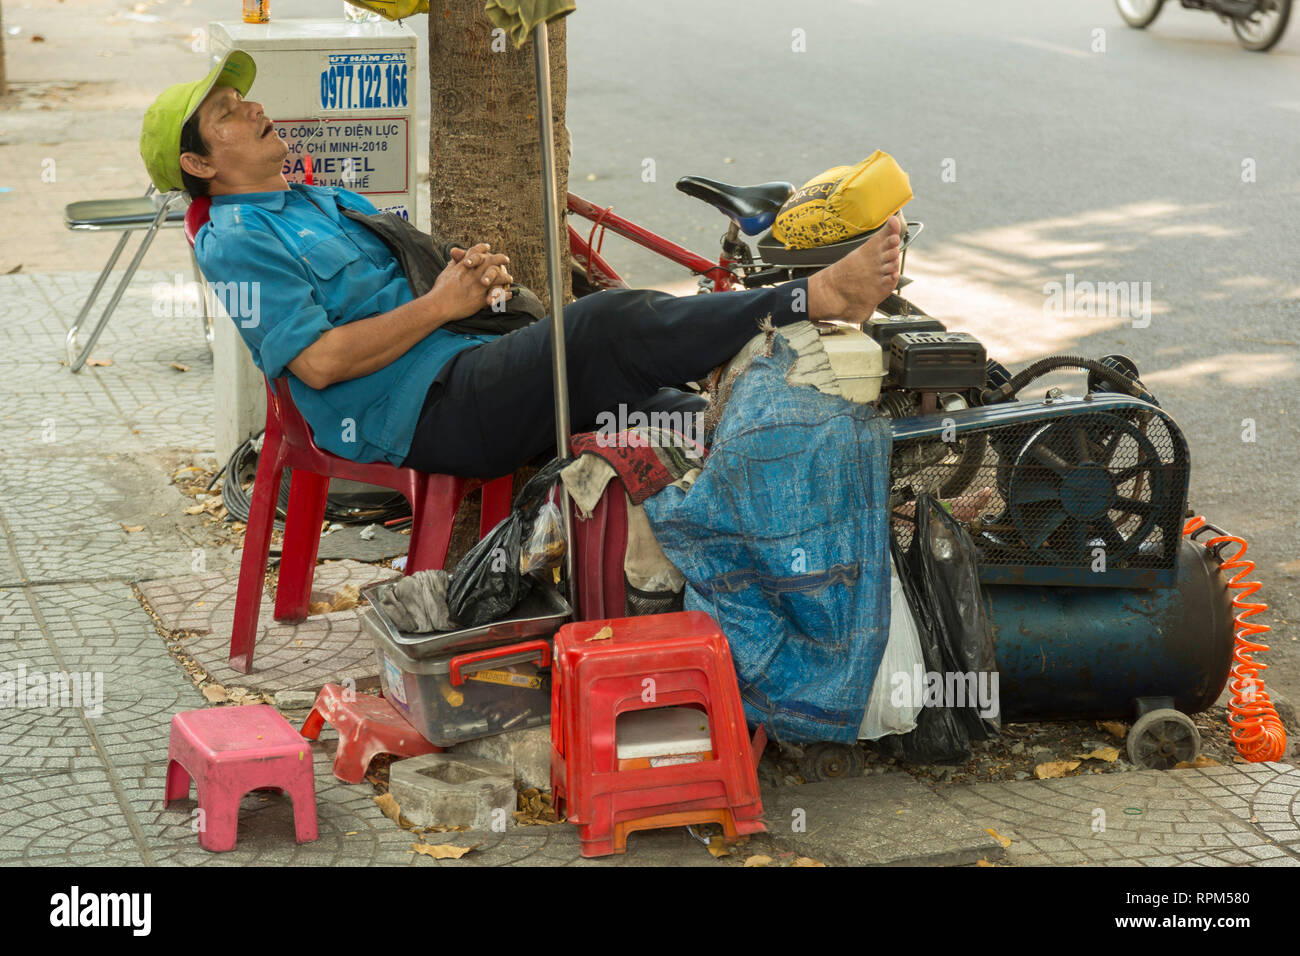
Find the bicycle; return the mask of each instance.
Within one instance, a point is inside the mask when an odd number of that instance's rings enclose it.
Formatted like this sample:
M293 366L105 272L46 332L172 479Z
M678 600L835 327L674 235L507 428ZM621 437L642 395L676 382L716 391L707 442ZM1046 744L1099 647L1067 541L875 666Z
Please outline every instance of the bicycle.
M789 250L771 235L770 229L781 207L795 189L792 183L781 181L738 187L696 175L679 178L676 189L709 204L727 216L731 223L721 240L721 252L715 262L612 212L612 207L601 207L569 192L567 206L569 214L593 222L586 240L570 220L567 228L574 267L574 295L578 297L606 289L627 288L627 284L601 254L606 231L611 231L687 269L698 277L699 293L765 286L805 277L843 257L869 239L877 230L817 249ZM889 316L926 316L923 311L897 293L912 280L903 276L907 249L924 228L920 221L907 221L903 224L899 283L895 291L877 306L878 313ZM756 253L740 236L756 237Z

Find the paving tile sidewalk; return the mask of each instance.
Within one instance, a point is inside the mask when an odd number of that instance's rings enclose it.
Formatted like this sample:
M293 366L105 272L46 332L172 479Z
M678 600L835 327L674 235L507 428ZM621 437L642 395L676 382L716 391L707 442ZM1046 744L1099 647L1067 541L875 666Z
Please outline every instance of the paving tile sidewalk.
M1019 783L929 788L903 773L765 792L769 830L729 858L715 860L684 829L635 834L626 856L594 861L581 860L574 827L512 827L504 833L447 834L447 842L480 847L460 861L437 861L410 853L413 838L380 815L370 785L344 786L329 773L336 738L329 729L314 746L321 839L295 846L288 799L254 793L245 798L237 850L226 854L205 853L190 828L193 800L161 808L169 718L206 702L171 655L131 588L136 583L177 620L190 620L200 599L209 607L203 657L218 661L237 555L216 547L181 509L191 502L169 484L168 463L212 453L211 362L196 318L154 316L151 289L174 278L165 272L140 273L95 351L113 363L74 375L61 365L64 331L96 277L91 272L0 276L0 534L0 675L70 673L101 675L102 696L77 707L30 706L0 710L0 864L113 865L377 864L434 866L559 865L737 865L759 852L783 860L796 853L839 864L970 864L982 859L1025 865L1085 863L1104 865L1298 865L1300 832L1295 803L1300 772L1282 765L1218 767L1169 773L1137 772ZM318 683L328 668L295 681L295 655L285 635L270 636L264 664L285 686ZM353 628L346 668L364 669L369 659ZM298 638L345 628L340 621L305 626ZM327 586L348 569L330 565L320 580ZM196 549L203 552L202 575L194 571Z

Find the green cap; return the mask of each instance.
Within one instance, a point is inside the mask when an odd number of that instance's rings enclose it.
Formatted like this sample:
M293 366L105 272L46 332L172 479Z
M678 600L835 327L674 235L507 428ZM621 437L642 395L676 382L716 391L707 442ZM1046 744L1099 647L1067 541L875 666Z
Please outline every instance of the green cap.
M140 152L151 180L160 192L184 189L179 165L181 129L214 86L234 87L242 96L247 94L256 77L256 67L252 58L245 52L233 50L203 80L169 86L154 102L145 113L140 142Z

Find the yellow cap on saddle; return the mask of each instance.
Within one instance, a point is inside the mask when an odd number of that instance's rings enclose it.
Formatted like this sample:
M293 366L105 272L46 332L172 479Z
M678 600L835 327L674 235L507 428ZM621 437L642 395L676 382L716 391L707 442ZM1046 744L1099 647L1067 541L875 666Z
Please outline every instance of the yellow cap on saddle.
M908 176L888 153L878 150L854 166L839 166L826 171L804 184L788 198L777 215L772 231L773 236L791 249L808 249L835 243L877 228L913 198Z

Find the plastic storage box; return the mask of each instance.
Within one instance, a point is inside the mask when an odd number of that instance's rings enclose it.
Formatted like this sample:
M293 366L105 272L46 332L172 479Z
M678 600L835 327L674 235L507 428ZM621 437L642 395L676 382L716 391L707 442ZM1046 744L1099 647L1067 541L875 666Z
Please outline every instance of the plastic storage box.
M418 635L402 634L374 604L361 613L362 625L375 642L382 689L385 697L421 735L435 745L446 747L460 742L550 723L550 670L553 632L572 614L566 601L554 591L542 591L525 600L509 619L474 629ZM495 647L482 645L495 639Z

